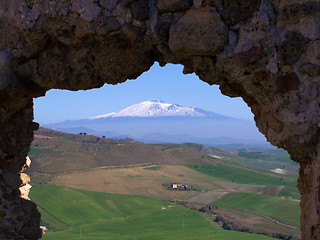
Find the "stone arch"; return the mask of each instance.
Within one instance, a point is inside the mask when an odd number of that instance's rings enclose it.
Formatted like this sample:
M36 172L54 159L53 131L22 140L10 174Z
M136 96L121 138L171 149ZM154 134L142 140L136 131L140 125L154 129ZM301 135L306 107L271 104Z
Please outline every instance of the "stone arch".
M0 239L39 239L43 233L39 226L40 218L35 205L23 193L29 178L21 172L28 164L26 158L37 124L33 122L33 98L44 95L47 90L54 88L77 90L101 87L104 83L114 84L136 78L156 61L163 65L173 63L184 65L184 73L194 72L206 83L219 85L222 93L231 97L241 96L251 109L255 116L256 125L272 144L287 150L293 160L300 163L300 174L298 185L301 195L301 221L302 239L320 239L320 191L319 126L320 38L320 5L319 1L253 0L244 1L236 0L72 0L61 1L13 0L0 2L0 127L0 217Z

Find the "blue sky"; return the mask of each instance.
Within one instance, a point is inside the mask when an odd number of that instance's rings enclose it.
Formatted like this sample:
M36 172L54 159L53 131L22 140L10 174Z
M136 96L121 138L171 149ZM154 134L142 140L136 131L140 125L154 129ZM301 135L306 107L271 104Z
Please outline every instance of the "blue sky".
M158 99L170 103L174 103L183 106L198 107L210 111L229 116L253 121L253 116L249 108L241 98L230 98L222 95L217 85L211 86L204 82L200 81L198 77L194 74L183 75L182 71L184 66L178 65L168 64L164 67L160 67L156 62L150 69L135 80L129 80L124 83L116 85L104 85L102 88L83 91L52 90L48 91L45 97L41 97L34 100L35 121L44 124L58 122L66 120L82 119L115 111L118 111L131 105L152 99Z

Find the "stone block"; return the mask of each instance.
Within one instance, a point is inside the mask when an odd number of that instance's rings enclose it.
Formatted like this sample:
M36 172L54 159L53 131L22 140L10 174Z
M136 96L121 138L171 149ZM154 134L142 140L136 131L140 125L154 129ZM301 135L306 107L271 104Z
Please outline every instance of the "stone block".
M22 182L18 173L4 172L2 175L3 180L6 185L14 189L18 189L21 186Z
M284 21L288 23L296 23L303 17L315 14L319 14L320 10L320 2L318 1L308 1L310 2L299 3L289 4L281 8L278 15L278 19L281 21Z
M102 7L110 11L114 10L119 0L100 0L99 2Z
M181 11L189 9L192 5L193 0L158 0L157 3L157 8L159 13Z
M72 9L79 14L81 18L85 21L90 22L97 18L101 11L101 7L92 0L88 1L78 0L72 2Z
M4 158L0 156L0 168L2 169L6 169L10 166L9 165L8 161ZM0 152L1 154L1 150L0 148Z
M287 92L297 90L299 89L300 82L299 78L295 72L291 72L291 73L277 77L276 83L277 89L283 92Z
M20 193L20 197L27 200L30 200L28 196L29 192L30 192L31 186L30 184L25 184L25 185L19 188Z
M253 74L254 78L253 78L255 82L260 83L263 87L268 88L269 88L273 85L271 84L272 82L270 76L270 74L268 72L264 71L258 71Z
M109 33L114 31L120 28L121 26L121 25L115 17L107 17L105 23L97 28L96 30L97 34L102 35L108 35Z
M286 39L280 44L278 52L279 54L278 60L281 65L293 65L300 57L304 52L305 54L307 44L309 40L308 38L304 37L301 33L295 32L287 32L286 35Z
M128 7L131 3L132 4L135 0L122 0L124 4L124 6Z
M304 74L314 77L320 75L320 65L308 63L301 65L299 69L302 74Z
M27 174L23 173L20 173L20 178L22 182L22 185L24 185L30 182L30 178Z
M260 59L265 56L265 54L262 47L260 46L256 46L251 48L246 51L238 53L235 54L235 61L238 66L242 67L246 67L256 62Z
M228 38L228 30L226 26L221 19L220 16L214 8L210 7L204 7L206 8L192 9L188 11L182 16L176 24L172 25L170 29L169 44L170 50L174 53L178 55L216 55L223 50L224 46L227 42Z
M314 41L312 45L313 45L313 51L315 55L319 60L320 58L320 40L315 40L317 41Z
M288 73L292 71L292 66L290 65L285 65L284 67L283 65L281 69L283 74L286 73Z
M252 17L254 12L257 11L260 5L260 0L245 0L247 1L241 0L224 0L224 4L223 15L227 23L227 24L234 25L237 23L245 20Z
M6 217L6 212L5 211L0 209L0 217L3 218L4 218L5 215Z
M23 166L21 170L21 172L22 172L28 168L30 167L31 163L31 158L30 160L29 156L26 157L26 162Z
M25 226L21 229L20 233L24 236L29 239L40 239L42 236L42 229L41 229L39 225L39 227L35 226Z
M140 0L136 2L135 2L131 5L132 11L132 12L134 19L139 20L145 20L149 18L149 11L148 0Z

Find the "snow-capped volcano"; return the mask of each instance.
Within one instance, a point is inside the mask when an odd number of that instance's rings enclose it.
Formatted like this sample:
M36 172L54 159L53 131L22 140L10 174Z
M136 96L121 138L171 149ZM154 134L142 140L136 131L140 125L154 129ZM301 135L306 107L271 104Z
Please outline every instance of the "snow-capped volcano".
M45 126L49 128L56 129L73 133L85 132L91 134L116 138L124 136L150 142L169 142L178 143L185 142L210 143L213 138L229 137L239 139L261 139L261 135L252 122L238 119L203 110L198 108L180 106L176 104L172 104L157 100L149 100L131 106L119 111L84 119L72 120L67 120L63 122L50 124Z
M113 117L111 118L122 117L205 117L211 115L210 112L205 111L197 108L188 107L184 107L174 104L166 103L160 100L149 100L133 105L118 112L115 112L88 118L92 120L95 119Z

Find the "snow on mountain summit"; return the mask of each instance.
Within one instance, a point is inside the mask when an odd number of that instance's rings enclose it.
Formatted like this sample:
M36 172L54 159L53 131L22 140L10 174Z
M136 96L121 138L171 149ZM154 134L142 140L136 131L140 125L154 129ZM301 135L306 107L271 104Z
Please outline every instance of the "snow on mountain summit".
M176 116L191 117L205 117L207 112L203 110L196 108L188 107L184 107L174 104L166 103L160 100L149 100L133 105L118 112L115 112L88 118L92 120L95 119L111 117L113 118L120 117L166 117L173 116L178 117Z

